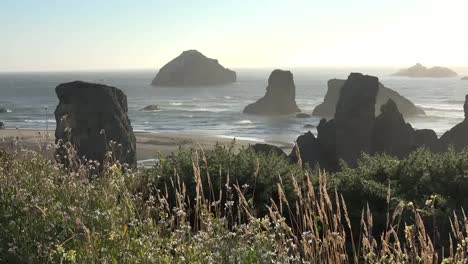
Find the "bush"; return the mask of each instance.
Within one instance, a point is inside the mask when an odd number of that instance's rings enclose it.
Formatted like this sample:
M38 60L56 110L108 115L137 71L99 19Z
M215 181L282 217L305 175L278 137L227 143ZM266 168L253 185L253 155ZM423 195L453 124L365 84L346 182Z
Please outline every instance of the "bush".
M331 175L305 169L273 154L260 156L248 149L234 150L233 146L217 146L214 150L205 152L181 150L178 154L161 160L160 166L147 170L141 169L133 171L124 168L118 163L106 163L98 176L92 163L79 164L73 171L33 153L9 154L0 150L0 262L15 263L258 263L266 262L285 263L438 263L467 263L468 219L464 214L456 214L448 220L450 210L466 206L466 199L463 194L467 187L465 173L468 162L467 152L433 154L422 148L404 160L382 155L363 157L357 168L344 167L342 171ZM450 237L450 246L445 248L443 257L434 244Z

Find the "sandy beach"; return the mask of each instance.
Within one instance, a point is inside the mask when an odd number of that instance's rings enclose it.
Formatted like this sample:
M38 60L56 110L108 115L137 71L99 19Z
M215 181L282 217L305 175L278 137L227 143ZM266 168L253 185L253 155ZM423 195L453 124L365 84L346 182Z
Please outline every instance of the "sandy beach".
M157 158L160 155L165 156L178 151L179 146L186 149L202 147L205 151L211 149L218 143L222 145L229 145L234 139L213 136L201 135L165 133L135 132L137 143L137 160L145 160ZM55 140L54 131L50 131L30 129L4 129L0 131L0 148L9 148L16 144L24 148L38 150L54 143ZM248 145L258 143L254 141L236 139L236 147L247 147ZM291 143L274 143L287 152L293 147Z

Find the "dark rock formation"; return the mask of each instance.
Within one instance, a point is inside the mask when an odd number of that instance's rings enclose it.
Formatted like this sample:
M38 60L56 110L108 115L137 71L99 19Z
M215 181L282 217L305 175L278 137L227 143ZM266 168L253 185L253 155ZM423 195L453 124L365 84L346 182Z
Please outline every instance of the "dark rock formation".
M429 129L422 129L418 130L415 130L413 134L413 150L414 150L421 147L425 147L434 152L438 152L442 151L442 148L436 133L433 130Z
M9 111L5 108L0 108L0 113L6 113Z
M152 85L157 86L204 86L228 84L236 82L236 74L235 72L225 68L219 64L217 60L208 58L201 53L195 50L189 50L184 52L161 68L152 82Z
M320 144L321 150L322 160L325 160L324 164L322 168L325 168L329 170L337 170L339 161L338 163L336 140L336 123L334 119L327 121L326 119L322 119L317 127L317 138Z
M323 160L322 162L323 157L321 147L318 141L313 134L309 131L303 135L299 136L296 141L296 144L293 149L289 156L292 163L297 163L300 157L303 164L307 164L311 167L315 167L317 165L323 166Z
M141 111L155 111L160 110L160 109L158 105L149 105L141 109Z
M443 134L440 140L442 146L444 150L450 146L452 146L458 151L462 150L464 147L468 146L468 95L466 95L464 106L465 117L464 121L454 127L450 130Z
M302 111L298 107L295 101L295 87L293 77L293 75L290 71L276 70L272 72L269 78L268 83L267 91L264 97L260 99L256 102L245 107L243 112L247 114L264 115L286 115Z
M406 123L402 115L399 111L394 101L390 99L387 103L381 107L381 114L376 118L373 130L371 145L372 149L371 153L384 153L395 156L400 157L406 156L413 148L414 143L413 133L414 135L414 130L410 124Z
M455 77L459 75L454 71L448 68L435 66L437 67L427 68L419 63L407 69L403 69L394 74L395 76L416 77L430 77L434 78Z
M330 170L334 170L338 169L338 160L342 159L351 165L354 165L362 152L370 153L372 149L371 146L371 141L375 118L375 106L379 85L378 78L357 73L351 73L340 92L339 99L336 108L335 118L329 121L322 119L317 128L318 135L316 140L312 133L309 133L299 137L297 141L303 162L306 162L313 166L318 163L320 167ZM296 151L294 149L290 156L293 161L296 159L294 155Z
M322 119L317 127L317 138L310 132L297 138L297 146L290 155L291 161L296 162L298 158L298 150L303 162L311 166L320 165L320 168L332 171L339 169L339 160L343 160L353 168L363 152L368 154L383 153L401 158L408 156L411 152L421 147L425 147L434 152L446 151L451 144L458 151L468 146L468 94L464 106L465 120L447 132L439 139L434 131L429 129L415 130L410 124L406 123L396 103L390 98L381 108L381 114L374 118L375 111L374 107L379 86L377 78L356 73L352 73L341 90L334 119L329 121Z
M119 144L114 151L115 158L122 163L136 164L136 140L127 114L128 110L127 105L127 97L122 91L114 87L98 84L77 81L61 84L56 87L56 93L59 99L59 103L55 111L55 116L57 124L55 133L56 141L60 146L65 142L70 142L77 150L79 157L85 157L92 160L103 161L108 150L109 142L113 141ZM62 154L63 149L59 147L58 155Z
M376 111L376 115L380 114L381 106L391 99L395 102L398 108L405 118L418 115L423 115L426 113L424 111L416 106L410 101L395 91L391 89L386 87L381 83L379 83L379 91L377 96ZM340 92L346 80L334 79L328 81L328 89L323 102L314 109L312 115L329 118L334 117L337 104Z
M279 156L287 157L287 156L282 149L278 147L273 145L257 143L257 144L250 146L256 153L269 154L274 153Z
M311 124L307 124L302 127L304 128L315 128L315 126Z
M302 113L297 113L296 116L296 118L309 118L312 116L306 113L300 112Z
M371 149L371 139L375 117L375 109L376 99L379 87L379 82L377 77L370 76L357 73L352 73L348 78L341 90L339 99L337 104L335 116L336 136L336 149L337 157L345 161L350 164L354 164L360 156L362 152L370 153Z
M5 129L5 126L3 122L0 122L0 129Z

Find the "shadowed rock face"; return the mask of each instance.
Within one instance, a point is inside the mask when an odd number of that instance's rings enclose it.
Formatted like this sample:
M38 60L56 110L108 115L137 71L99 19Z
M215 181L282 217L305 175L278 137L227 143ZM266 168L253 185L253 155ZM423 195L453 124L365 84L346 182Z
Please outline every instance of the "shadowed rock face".
M335 118L329 121L322 119L317 128L317 138L309 132L299 137L297 141L303 163L307 163L314 167L318 163L322 169L334 171L339 169L338 162L341 158L352 166L356 166L356 162L360 157L362 152L370 154L383 153L402 158L418 148L423 146L434 152L446 151L451 144L458 151L468 146L468 94L464 105L465 115L465 120L447 132L439 139L434 131L429 129L415 130L410 124L406 123L395 102L390 99L381 108L381 114L375 118L374 113L375 96L378 90L378 79L374 77L360 74L351 74L341 92L337 106ZM290 155L291 161L297 161L296 149Z
M406 123L402 115L399 111L394 101L390 99L387 103L381 107L381 114L376 118L373 130L372 141L372 149L371 153L384 153L398 157L402 157L408 154L412 149L414 145L414 130L410 124Z
M394 75L398 76L415 77L430 77L434 78L455 77L459 75L454 71L448 68L435 66L437 67L427 68L419 63L407 69L403 69L394 74Z
M336 107L335 118L329 121L322 119L317 128L318 133L317 140L312 139L313 135L303 135L298 138L298 143L301 153L313 153L301 155L304 162L315 165L318 162L322 168L335 171L338 167L338 160L342 159L349 164L354 165L362 152L370 153L371 149L371 141L375 118L375 106L379 85L378 78L357 73L351 73L340 92L339 99ZM304 136L310 140L303 140L303 144L299 145L299 139ZM293 158L294 152L289 155Z
M440 140L443 147L445 149L452 145L458 151L462 149L468 145L468 118L467 120L468 114L468 95L466 95L465 100L464 107L465 117L464 121L454 127L450 130L443 134Z
M293 75L290 71L276 70L272 72L269 78L267 90L265 96L256 102L245 107L243 112L247 114L264 115L286 115L302 111L298 107L295 101L295 86L293 78Z
M208 58L201 53L195 50L189 50L184 52L161 68L153 80L151 85L158 86L206 86L227 84L236 82L236 73L233 71L225 68L219 64L217 60Z
M397 93L397 92L386 87L381 83L379 83L379 91L377 96L377 100L375 108L376 110L376 115L379 115L380 113L381 106L391 99L395 102L398 108L404 117L409 117L419 115L425 115L425 112L421 109L417 107L410 101L406 98ZM317 116L326 117L334 117L336 108L336 105L338 101L340 92L346 80L334 79L328 80L328 89L324 99L324 102L317 106L313 111L313 115Z
M370 153L371 149L371 139L375 117L375 107L376 99L379 87L379 83L378 78L358 73L352 73L348 78L341 90L339 99L337 104L335 116L336 136L336 149L337 157L345 161L350 164L354 164L360 156L362 152Z
M108 150L108 144L110 140L122 145L116 149L114 154L121 163L126 163L131 165L136 164L136 140L127 114L128 110L127 105L127 97L122 91L114 87L98 84L76 81L62 84L56 87L56 93L59 99L59 103L55 111L55 117L57 124L55 133L56 143L61 143L58 141L69 142L74 145L78 153L79 157L84 157L101 162L103 161ZM58 154L61 154L60 147Z
M414 147L413 148L414 150L423 146L429 149L434 152L438 152L442 151L442 148L439 140L436 133L433 130L429 129L422 129L414 131L413 136L413 143Z
M282 149L278 147L273 145L257 143L251 146L250 147L257 153L269 154L273 152L274 153L279 156L287 157L286 156L286 155Z
M297 163L300 155L303 164L308 164L312 168L318 165L322 168L330 168L334 164L335 160L332 156L326 155L325 149L322 146L316 137L310 131L298 137L295 145L289 156L292 163Z

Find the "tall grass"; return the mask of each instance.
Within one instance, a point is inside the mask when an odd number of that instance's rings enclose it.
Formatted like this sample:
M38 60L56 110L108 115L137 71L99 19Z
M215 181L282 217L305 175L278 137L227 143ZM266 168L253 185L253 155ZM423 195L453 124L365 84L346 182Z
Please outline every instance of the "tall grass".
M450 246L440 251L434 245L434 235L426 231L426 222L417 203L399 201L398 206L392 206L394 191L389 183L386 190L386 218L383 231L376 234L371 204L362 208L357 226L348 210L346 200L339 190L331 190L329 181L334 177L319 171L304 169L296 165L285 171L264 164L282 164L278 157L247 154L249 169L237 171L226 163L240 167L234 157L218 148L215 161L201 149L187 153L182 158L190 164L191 168L178 167L148 170L128 170L110 157L104 162L102 172L95 169L102 164L77 159L70 150L68 158L72 160L67 168L36 153L19 151L11 153L0 150L0 262L15 263L351 263L468 263L468 220L463 211L461 219L456 213L450 220ZM267 176L275 186L263 213L258 207L258 199L263 199L260 179ZM429 207L434 206L435 198L426 202ZM247 183L239 175L250 175ZM184 169L191 169L190 179ZM161 162L162 167L174 164ZM159 175L171 171L170 175Z

